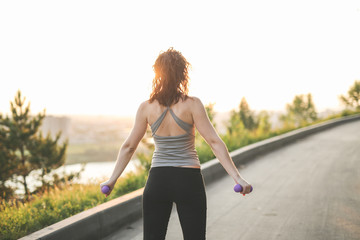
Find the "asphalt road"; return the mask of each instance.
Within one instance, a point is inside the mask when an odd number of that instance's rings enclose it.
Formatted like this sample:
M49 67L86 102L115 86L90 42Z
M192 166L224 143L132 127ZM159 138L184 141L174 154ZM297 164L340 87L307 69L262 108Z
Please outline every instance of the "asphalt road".
M230 177L226 176L206 187L208 204L207 217L207 240L268 240L272 239L283 240L356 240L360 240L360 121L354 121L310 136L282 148L258 157L239 169L242 176L253 185L255 191L245 197L232 191L234 183ZM142 240L142 219L126 226L105 240L123 239L130 240ZM175 204L170 219L166 240L178 240L183 239L180 225L176 211Z

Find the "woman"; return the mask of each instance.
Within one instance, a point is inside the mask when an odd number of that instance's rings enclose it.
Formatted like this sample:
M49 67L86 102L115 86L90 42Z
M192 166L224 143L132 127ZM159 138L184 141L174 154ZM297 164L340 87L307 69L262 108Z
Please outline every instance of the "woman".
M151 167L143 195L143 215L144 239L165 239L167 227L173 203L177 204L176 206L185 240L192 239L200 240L205 239L206 223L206 195L198 157L195 148L195 127L206 141L227 172L234 180L238 184L243 186L242 194L248 194L251 188L250 184L241 177L231 158L225 145L210 122L202 102L198 98L188 96L188 84L189 80L188 71L190 65L180 52L171 48L159 55L153 67L155 72L150 99L144 102L139 106L136 116L135 124L129 136L123 144L120 150L115 168L109 180L101 184L101 187L107 185L110 189L109 195L115 184L128 163L145 133L148 125L151 127L152 132L155 143L155 150L153 155Z

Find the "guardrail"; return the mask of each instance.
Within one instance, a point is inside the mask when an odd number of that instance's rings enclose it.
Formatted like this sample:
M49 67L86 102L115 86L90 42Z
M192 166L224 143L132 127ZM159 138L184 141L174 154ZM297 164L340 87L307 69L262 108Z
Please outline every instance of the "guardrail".
M86 240L98 240L104 238L130 222L137 220L142 216L142 198L143 188L95 207L63 220L20 239L21 240L45 239L58 240L69 239ZM299 129L277 136L246 146L232 152L230 154L236 166L243 164L250 161L256 156L279 148L314 133L328 129L335 126L356 120L360 120L360 114L331 120ZM212 160L202 164L201 168L205 184L209 184L222 176L226 175L226 172L217 159Z

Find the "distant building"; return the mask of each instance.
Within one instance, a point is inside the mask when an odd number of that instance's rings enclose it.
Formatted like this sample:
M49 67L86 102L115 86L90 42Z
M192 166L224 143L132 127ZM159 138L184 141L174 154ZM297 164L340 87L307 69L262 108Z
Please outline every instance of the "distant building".
M61 136L59 140L60 142L61 143L68 139L70 134L71 121L70 118L66 117L46 116L43 120L42 127L41 125L40 129L43 133L44 137L45 136L49 133L50 133L51 137L55 138L57 133L61 130Z

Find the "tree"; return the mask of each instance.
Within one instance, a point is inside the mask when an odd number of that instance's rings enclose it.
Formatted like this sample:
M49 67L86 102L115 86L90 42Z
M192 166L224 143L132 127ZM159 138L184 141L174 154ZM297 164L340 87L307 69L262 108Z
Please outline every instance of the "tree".
M51 138L50 133L44 138L41 132L34 138L28 143L28 148L31 153L31 156L29 156L29 162L34 165L36 169L40 169L40 173L37 175L37 179L42 183L40 187L37 188L36 192L42 192L49 189L53 186L59 186L60 184L70 180L74 178L76 174L72 174L61 177L57 174L52 172L52 170L56 169L65 164L65 156L67 145L67 141L61 146L58 145L58 142L61 136L61 132L57 134L55 139ZM49 174L52 178L48 178Z
M25 97L23 98L19 89L16 95L14 101L10 103L11 112L11 116L0 117L0 145L1 151L0 158L0 162L4 164L0 171L2 188L5 186L4 182L9 181L22 184L24 189L25 197L26 201L32 193L37 192L44 191L46 185L47 189L57 183L62 182L69 178L73 178L74 174L67 176L66 175L60 176L56 174L51 174L52 170L64 164L67 141L61 145L57 145L61 133L59 132L55 140L51 139L49 134L45 139L39 129L45 116L45 110L35 116L30 116L30 102L25 107ZM35 177L43 184L40 188L33 190L30 189L27 179L31 172L35 173ZM13 191L5 188L7 192L1 197L6 199L13 194Z
M239 110L240 118L243 123L245 128L249 130L254 130L257 126L257 125L254 118L255 118L253 112L251 111L249 106L245 98L243 97L241 101L239 106Z
M0 125L0 167L1 165L0 172L0 190L1 194L0 199L8 199L12 197L14 193L14 189L6 184L7 180L11 179L14 173L16 166L14 159L14 158L7 150L8 146L5 142L6 135L4 130ZM2 115L0 115L0 122L2 119Z
M257 128L257 124L255 120L255 116L253 112L251 111L249 106L245 98L243 97L239 105L239 110L232 110L230 114L230 118L229 123L227 127L227 131L230 135L236 132L239 133L243 131L245 129L251 131Z
M230 113L230 117L229 121L227 125L227 134L230 135L234 134L235 133L239 133L243 130L245 129L244 126L243 122L242 122L240 117L239 112L233 109Z
M317 113L315 109L315 106L312 99L312 95L310 93L306 95L296 95L293 100L292 104L287 104L286 107L286 111L287 111L286 115L283 115L279 118L289 126L291 122L292 123L296 126L300 126L315 121L317 118Z
M266 134L266 133L270 132L271 128L270 117L269 113L266 111L264 110L260 112L257 117L257 128L256 130L258 135Z
M360 81L355 81L353 87L352 85L348 91L348 96L341 95L340 98L341 101L347 106L356 108L356 110L360 111Z

